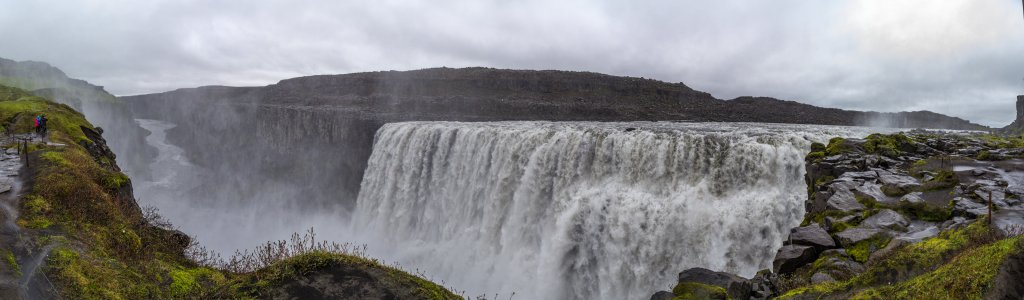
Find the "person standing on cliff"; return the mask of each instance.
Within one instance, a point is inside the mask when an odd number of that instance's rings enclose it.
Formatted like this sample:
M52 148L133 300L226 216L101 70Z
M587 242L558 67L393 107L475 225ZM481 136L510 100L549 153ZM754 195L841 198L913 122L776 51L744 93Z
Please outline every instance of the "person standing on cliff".
M47 127L48 119L44 116L46 115L41 115L39 116L38 127L38 132L42 138L45 138L47 133L48 128Z

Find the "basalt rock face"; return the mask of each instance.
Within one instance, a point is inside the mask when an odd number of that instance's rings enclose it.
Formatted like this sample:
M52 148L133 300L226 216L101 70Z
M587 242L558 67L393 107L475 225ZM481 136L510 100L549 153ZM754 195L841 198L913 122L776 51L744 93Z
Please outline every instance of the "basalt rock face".
M140 107L162 105L154 102L165 101L179 102L187 100L252 103L306 106L328 106L356 113L386 116L399 120L578 120L603 121L667 120L794 123L802 124L867 125L874 124L897 127L928 127L958 129L981 129L985 127L963 120L929 112L885 113L861 112L817 107L796 102L763 97L742 97L727 101L693 89L682 83L670 83L641 78L613 76L586 72L507 70L483 68L469 68L461 69L437 68L402 72L395 71L312 76L288 79L270 86L255 88L207 87L184 89L159 94L124 97L135 102L139 111L151 111Z
M1009 125L1001 129L1002 132L1012 134L1019 134L1024 133L1024 95L1018 95L1016 102L1016 112L1017 112L1015 120Z
M510 70L480 68L453 69L437 68L403 72L378 72L300 77L263 87L235 87L213 86L179 90L157 94L122 97L139 117L173 122L178 126L167 133L171 142L185 149L190 159L202 166L222 170L217 176L230 176L239 172L250 174L297 174L288 179L277 176L255 180L311 188L299 199L316 199L314 207L338 204L352 206L376 131L383 123L401 121L500 121L504 120L605 121L668 120L770 122L850 125L876 123L903 126L935 126L947 128L976 129L982 127L962 120L928 113L879 114L816 107L795 102L766 98L743 97L728 101L718 99L680 83L669 83L642 78L620 77L584 72ZM298 166L315 165L314 171L300 174ZM245 152L232 156L221 155L240 150Z

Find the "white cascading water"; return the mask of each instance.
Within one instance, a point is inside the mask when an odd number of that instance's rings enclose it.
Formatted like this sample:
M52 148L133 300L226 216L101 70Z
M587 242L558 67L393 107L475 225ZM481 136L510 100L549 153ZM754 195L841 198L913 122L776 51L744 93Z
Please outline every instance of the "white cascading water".
M416 268L472 296L480 294L510 296L515 291L515 299L647 299L653 292L671 288L678 272L691 267L703 267L751 276L759 269L770 268L771 261L790 229L801 220L806 193L803 158L812 142L839 136L861 137L875 130L852 127L729 123L603 123L499 122L495 123L409 122L387 124L378 131L353 216L353 228L372 239L369 247L407 267Z

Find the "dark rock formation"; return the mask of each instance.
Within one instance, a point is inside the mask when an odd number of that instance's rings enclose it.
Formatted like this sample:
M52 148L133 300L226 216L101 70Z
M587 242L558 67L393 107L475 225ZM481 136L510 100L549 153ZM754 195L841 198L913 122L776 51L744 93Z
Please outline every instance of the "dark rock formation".
M697 283L712 286L716 286L725 289L728 295L732 299L748 299L750 296L750 283L745 279L729 273L712 271L704 268L692 268L679 273L678 283Z
M788 242L797 245L812 246L819 252L827 249L836 247L836 243L828 233L827 231L817 224L810 224L810 225L791 229L789 240Z
M784 245L778 252L773 262L773 271L777 274L787 274L791 273L801 266L814 261L816 254L814 247L809 246L789 245Z
M836 234L837 239L842 247L849 247L857 243L874 237L875 235L884 234L889 235L886 230L875 228L868 228L857 227L853 228L850 228Z
M672 292L666 291L660 291L658 292L657 292L651 296L650 300L670 300L676 297L675 296Z
M900 231L905 231L910 222L906 217L890 209L882 209L877 213L863 220L860 225L862 227L867 228L886 229Z

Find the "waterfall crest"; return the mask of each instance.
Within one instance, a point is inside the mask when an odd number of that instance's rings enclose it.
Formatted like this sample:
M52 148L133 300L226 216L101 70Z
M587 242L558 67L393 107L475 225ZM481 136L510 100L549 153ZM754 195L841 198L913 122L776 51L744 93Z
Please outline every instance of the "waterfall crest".
M473 296L483 292L534 299L640 299L673 284L678 271L697 266L749 275L768 267L791 227L799 225L806 195L803 158L812 141L823 141L834 136L864 136L869 129L848 127L727 123L606 123L498 122L492 123L408 122L387 124L378 131L353 215L353 228L379 240L370 246L390 249L390 256L403 264L422 269Z

